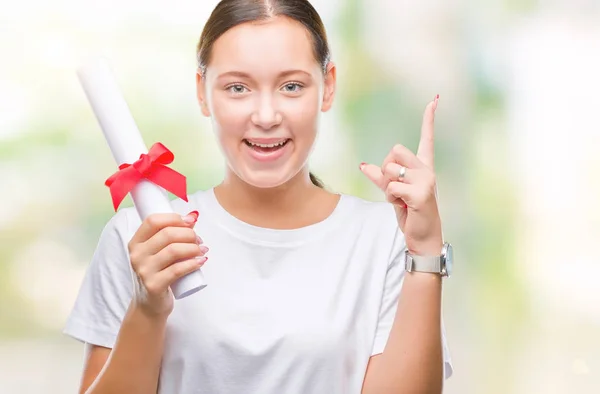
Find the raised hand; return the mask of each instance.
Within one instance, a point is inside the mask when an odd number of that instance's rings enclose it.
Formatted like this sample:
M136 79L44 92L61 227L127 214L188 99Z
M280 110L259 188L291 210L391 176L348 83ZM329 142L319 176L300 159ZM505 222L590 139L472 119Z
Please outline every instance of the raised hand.
M434 118L439 99L439 95L427 105L423 119L420 142L416 155L403 145L395 145L385 159L380 167L373 164L362 163L360 169L367 177L385 193L387 201L394 205L399 226L405 236L409 252L418 255L440 255L443 243L441 224L436 195L436 179L434 169Z

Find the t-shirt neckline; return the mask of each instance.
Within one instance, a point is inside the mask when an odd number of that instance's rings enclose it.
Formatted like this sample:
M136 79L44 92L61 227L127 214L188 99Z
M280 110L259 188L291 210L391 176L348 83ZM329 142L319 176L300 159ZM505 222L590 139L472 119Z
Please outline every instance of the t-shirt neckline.
M348 197L344 194L337 194L340 196L339 200L331 214L322 221L303 227L292 229L277 229L261 227L253 225L239 219L228 212L219 202L214 192L214 187L206 191L207 193L205 201L207 210L199 214L210 216L217 224L236 237L252 243L270 246L292 246L304 243L323 236L327 232L333 230L337 225L343 221L341 219L348 208Z

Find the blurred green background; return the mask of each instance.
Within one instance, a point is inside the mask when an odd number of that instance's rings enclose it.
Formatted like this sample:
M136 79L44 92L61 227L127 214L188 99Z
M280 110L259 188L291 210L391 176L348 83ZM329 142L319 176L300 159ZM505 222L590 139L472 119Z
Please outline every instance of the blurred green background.
M379 201L384 198L357 169L361 161L380 163L392 145L400 142L416 150L423 108L438 92L441 96L436 119L436 163L445 237L454 244L457 263L454 276L445 284L444 317L456 374L447 382L445 394L600 393L600 207L600 183L597 176L600 165L600 99L600 1L490 1L428 0L422 1L312 0L327 25L340 82L334 110L326 115L310 166L330 189ZM222 177L224 164L207 119L201 116L195 97L195 46L203 25L217 1L52 1L25 0L5 6L0 16L0 176L0 393L64 393L77 391L83 347L60 333L104 224L113 213L109 193L103 182L117 168L74 72L80 59L99 54L109 58L125 97L148 145L159 140L175 152L174 168L187 175L189 192L214 186Z

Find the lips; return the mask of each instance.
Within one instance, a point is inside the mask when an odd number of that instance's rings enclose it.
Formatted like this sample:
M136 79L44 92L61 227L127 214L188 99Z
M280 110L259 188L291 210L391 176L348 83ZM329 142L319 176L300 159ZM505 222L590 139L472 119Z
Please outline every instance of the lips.
M244 143L250 148L258 152L263 153L269 153L274 152L284 147L288 143L289 139L284 139L269 141L264 140L259 142L255 140L244 139Z
M274 162L287 153L291 144L291 139L263 139L259 140L253 139L244 139L243 141L246 148L245 150L249 155L253 159L260 162Z

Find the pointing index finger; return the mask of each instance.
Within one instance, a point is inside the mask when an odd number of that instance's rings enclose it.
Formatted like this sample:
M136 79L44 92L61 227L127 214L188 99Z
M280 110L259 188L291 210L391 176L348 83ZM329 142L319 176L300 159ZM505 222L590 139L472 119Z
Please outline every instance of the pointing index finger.
M421 162L430 168L434 169L434 121L435 113L440 95L437 95L434 100L427 105L424 113L420 141L418 149L417 156Z

